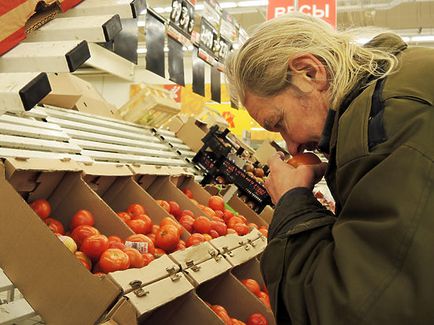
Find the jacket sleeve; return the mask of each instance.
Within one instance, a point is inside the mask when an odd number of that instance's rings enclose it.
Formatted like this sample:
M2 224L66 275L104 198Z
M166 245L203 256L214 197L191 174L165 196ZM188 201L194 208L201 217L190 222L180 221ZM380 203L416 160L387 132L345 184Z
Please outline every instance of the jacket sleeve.
M433 107L417 107L397 132L403 134L392 138L393 151L388 152L386 144L368 155L348 162L348 168L356 173L362 164L367 170L353 185L338 217L334 217L321 206L307 189L295 189L286 193L277 204L274 217L269 230L269 243L261 257L261 270L270 295L271 304L278 324L358 324L364 322L368 324L429 323L434 319L434 312L428 302L434 300L434 283L433 279L434 261L432 250L434 246L434 170L433 166L434 138L434 120ZM414 104L406 100L396 99L388 103L399 108ZM385 112L385 120L388 121L389 110Z

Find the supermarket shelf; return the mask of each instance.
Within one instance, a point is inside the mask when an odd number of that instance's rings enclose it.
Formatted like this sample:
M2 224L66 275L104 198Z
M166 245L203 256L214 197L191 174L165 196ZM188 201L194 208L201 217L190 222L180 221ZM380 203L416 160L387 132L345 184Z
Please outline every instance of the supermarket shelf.
M0 57L0 72L73 72L90 58L90 51L88 43L85 41L77 40L73 41L33 42L21 43L11 50Z
M142 11L146 9L146 0L86 0L81 3L75 7L62 14L61 17L87 16L100 15L104 15L114 13L118 13L121 19L130 18L137 18Z
M29 110L33 107L52 90L47 76L45 73L0 73L0 114L1 114L7 111L20 112Z
M119 15L102 15L100 16L77 17L63 18L57 18L51 21L29 34L25 40L25 42L38 42L55 41L78 40L85 40L89 42L109 42L122 30L122 26Z

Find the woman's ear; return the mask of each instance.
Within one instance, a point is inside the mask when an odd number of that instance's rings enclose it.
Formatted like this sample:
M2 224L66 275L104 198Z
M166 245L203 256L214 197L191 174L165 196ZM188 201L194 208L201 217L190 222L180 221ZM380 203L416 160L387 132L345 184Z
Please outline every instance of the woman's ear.
M288 72L291 76L290 80L293 85L297 87L304 92L309 92L315 89L322 91L328 89L328 85L327 72L325 67L321 61L312 54L308 53L304 53L296 56L291 59L288 64Z

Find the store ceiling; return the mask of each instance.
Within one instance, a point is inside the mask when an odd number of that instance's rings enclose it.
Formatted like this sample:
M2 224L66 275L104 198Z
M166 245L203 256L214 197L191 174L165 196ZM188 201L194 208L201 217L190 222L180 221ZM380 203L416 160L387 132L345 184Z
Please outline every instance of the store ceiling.
M337 18L338 28L349 28L373 26L395 31L401 35L434 35L434 0L337 0ZM230 14L234 16L247 31L252 31L259 24L266 20L267 0L254 0L255 6L227 8ZM148 0L149 6L163 8L171 5L171 0ZM229 7L238 4L238 0L220 0L221 7Z

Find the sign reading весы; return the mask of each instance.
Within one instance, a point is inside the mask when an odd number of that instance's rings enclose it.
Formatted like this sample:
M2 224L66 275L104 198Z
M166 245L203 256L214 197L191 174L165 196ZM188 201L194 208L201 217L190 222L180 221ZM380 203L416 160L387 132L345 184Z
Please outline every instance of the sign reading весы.
M320 18L324 20L335 28L336 28L336 0L298 0L298 11L303 13L309 15ZM285 14L290 13L295 11L294 0L269 0L267 11L267 18L268 20Z

